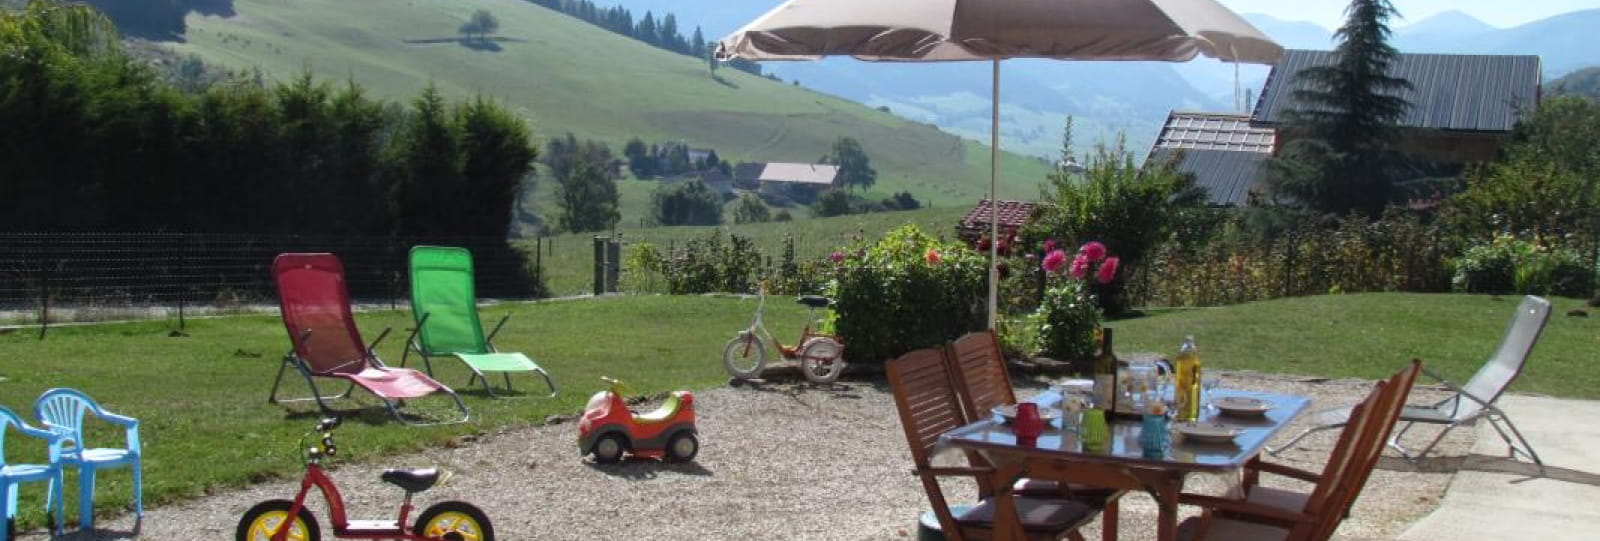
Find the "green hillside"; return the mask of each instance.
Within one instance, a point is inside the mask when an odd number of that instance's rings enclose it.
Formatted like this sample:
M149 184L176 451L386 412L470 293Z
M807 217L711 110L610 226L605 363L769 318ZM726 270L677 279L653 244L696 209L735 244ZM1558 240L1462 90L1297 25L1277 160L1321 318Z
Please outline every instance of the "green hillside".
M876 196L904 190L936 204L970 204L987 192L988 147L857 104L729 69L718 70L715 79L704 62L651 47L522 0L300 0L237 0L231 18L190 14L185 42L173 45L181 53L194 53L208 62L241 69L258 68L269 79L284 81L308 67L325 78L341 80L350 76L382 97L408 100L431 80L452 98L481 93L501 99L531 120L541 138L566 132L608 141L619 155L622 143L634 135L649 141L685 141L694 146L713 148L727 160L814 162L838 136L853 136L862 141L880 175ZM1003 165L1003 195L1033 197L1048 166L1035 160L1008 154ZM468 48L457 39L456 28L476 9L489 9L502 22L492 47Z

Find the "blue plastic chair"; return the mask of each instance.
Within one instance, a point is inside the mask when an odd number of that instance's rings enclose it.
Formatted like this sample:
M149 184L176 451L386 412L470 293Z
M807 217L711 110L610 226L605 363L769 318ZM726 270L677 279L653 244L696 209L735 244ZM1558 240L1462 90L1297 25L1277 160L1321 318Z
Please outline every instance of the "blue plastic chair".
M83 530L91 530L93 523L93 498L96 470L126 465L131 466L136 517L142 520L142 471L140 463L141 449L138 431L138 420L105 411L84 393L72 389L59 388L46 391L35 403L35 415L48 429L60 438L51 444L51 460L62 468L77 468L79 472L79 527ZM124 427L126 431L126 448L89 448L84 438L83 424L86 413L92 413L101 420ZM63 482L57 479L52 485L47 505L51 502L61 503L56 498L64 499Z
M18 497L18 485L22 483L47 481L53 484L60 483L62 479L62 471L59 464L5 464L4 459L4 445L7 428L13 426L22 434L46 440L53 445L59 438L57 434L29 426L23 419L7 408L0 406L0 509L4 514L0 516L0 541L8 541L15 520ZM63 510L61 504L58 500L53 508L54 525L59 527Z

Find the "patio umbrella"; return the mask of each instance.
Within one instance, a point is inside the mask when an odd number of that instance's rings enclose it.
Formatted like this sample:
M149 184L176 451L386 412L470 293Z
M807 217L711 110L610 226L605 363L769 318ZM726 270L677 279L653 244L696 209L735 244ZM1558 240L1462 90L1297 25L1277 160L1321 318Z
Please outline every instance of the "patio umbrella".
M829 56L849 56L868 61L988 61L992 63L992 106L990 204L991 215L988 314L989 328L995 327L997 292L998 180L1000 60L1012 58L1119 61L1189 61L1201 55L1229 62L1276 63L1283 49L1232 11L1211 0L788 0L719 42L716 55L721 59L778 60L811 60Z

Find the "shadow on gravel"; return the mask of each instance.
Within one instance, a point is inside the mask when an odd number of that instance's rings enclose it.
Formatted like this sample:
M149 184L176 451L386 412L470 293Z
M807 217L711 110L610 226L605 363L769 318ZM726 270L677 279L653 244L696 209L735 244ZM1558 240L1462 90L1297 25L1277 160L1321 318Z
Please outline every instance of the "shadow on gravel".
M646 460L632 460L616 464L602 464L586 461L585 465L598 472L631 481L646 481L654 479L664 472L678 473L685 475L710 477L715 476L713 472L694 462L680 463L675 463L644 459Z

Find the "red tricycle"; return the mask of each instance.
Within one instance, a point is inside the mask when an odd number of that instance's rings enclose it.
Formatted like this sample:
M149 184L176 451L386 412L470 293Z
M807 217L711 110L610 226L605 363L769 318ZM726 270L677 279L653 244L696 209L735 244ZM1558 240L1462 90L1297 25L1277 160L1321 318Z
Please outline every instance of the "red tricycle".
M628 409L623 395L629 390L621 381L607 377L601 377L611 387L592 396L578 425L579 431L578 444L581 456L593 455L599 463L615 463L623 458L624 453L641 458L663 458L669 461L684 462L692 460L699 450L693 394L687 391L677 391L670 394L661 406L649 413L635 413Z
M332 432L341 422L337 416L321 420L314 430L301 437L299 447L305 450L306 472L295 500L270 500L259 503L246 512L237 526L236 541L320 541L320 526L304 504L311 487L318 488L327 504L336 539L354 539L422 541L494 541L493 527L485 514L473 505L458 501L441 502L424 510L410 528L404 525L413 508L411 501L414 494L428 490L449 476L436 469L386 470L380 478L405 490L405 495L396 520L347 520L345 513L344 502L334 482L321 467L322 457L334 457L337 451ZM321 433L320 445L305 446L306 437Z

